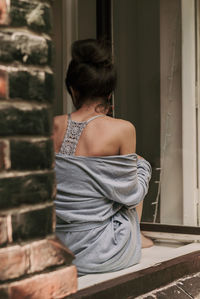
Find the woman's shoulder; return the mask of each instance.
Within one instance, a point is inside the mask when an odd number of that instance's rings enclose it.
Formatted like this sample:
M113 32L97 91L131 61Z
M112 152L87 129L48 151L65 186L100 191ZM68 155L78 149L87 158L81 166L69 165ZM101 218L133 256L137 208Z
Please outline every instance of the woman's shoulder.
M135 126L129 121L118 118L114 118L112 117L106 116L107 121L117 129L115 130L120 130L120 132L135 132Z
M122 155L131 154L129 153L134 153L136 148L136 131L134 125L130 122L126 120L115 118L108 117L107 120L110 124L111 129L113 134L112 134L114 139L115 138L117 141L119 148L119 153Z

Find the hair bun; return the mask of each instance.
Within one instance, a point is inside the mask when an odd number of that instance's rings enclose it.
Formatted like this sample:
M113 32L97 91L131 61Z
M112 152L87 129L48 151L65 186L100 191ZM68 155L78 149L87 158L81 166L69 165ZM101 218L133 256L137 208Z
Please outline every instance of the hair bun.
M108 42L104 41L98 41L94 39L88 39L86 40L79 40L74 42L72 46L72 59L77 62L79 63L83 63L93 65L96 67L99 67L104 66L104 67L112 65L111 47Z

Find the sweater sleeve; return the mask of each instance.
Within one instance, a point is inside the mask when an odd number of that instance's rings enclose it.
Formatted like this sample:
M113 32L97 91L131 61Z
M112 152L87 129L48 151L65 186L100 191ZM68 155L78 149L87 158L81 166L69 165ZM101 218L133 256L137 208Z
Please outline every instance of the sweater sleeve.
M138 159L137 164L137 170L136 174L129 172L128 171L127 176L124 176L116 179L113 185L113 196L112 200L116 201L117 202L130 207L134 207L140 203L144 198L148 191L150 178L151 178L151 166L149 162L144 159Z
M141 187L143 191L142 192L142 199L140 200L143 200L146 195L148 191L149 186L149 182L151 178L152 171L150 163L144 159L139 159L137 162L137 167L138 183Z

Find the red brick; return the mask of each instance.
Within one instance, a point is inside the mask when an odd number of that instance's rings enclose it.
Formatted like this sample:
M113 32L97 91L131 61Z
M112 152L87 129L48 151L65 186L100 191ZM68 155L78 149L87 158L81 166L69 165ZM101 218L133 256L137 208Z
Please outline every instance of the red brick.
M0 3L0 25L4 25L8 24L8 10L9 8L6 2L6 0L1 0Z
M29 260L28 255L26 251L26 248L16 245L17 246L7 247L0 249L0 270L1 268L0 275L0 280L3 281L9 279L16 278L26 273L29 267Z
M29 278L9 284L8 286L10 293L10 299L20 299L24 298L37 299L42 299L63 298L77 291L77 272L75 266L70 266L58 270L43 274L36 275L30 278Z
M7 76L7 72L5 70L1 69L0 70L0 98L7 98L7 87L8 83Z
M64 246L60 242L56 237L52 237L43 240L37 241L21 246L18 245L10 247L5 247L0 250L0 281L3 281L19 277L29 273L33 273L42 271L52 266L65 265L69 265L73 261L74 255ZM2 218L2 223L6 220ZM6 225L5 221L4 223L5 227Z
M30 246L30 266L29 273L31 273L41 271L48 267L58 265L66 264L70 264L72 261L74 257L74 255L56 239L52 238L53 239L49 239L33 242Z
M9 145L8 141L1 140L0 143L0 170L10 169L8 168L10 168L10 164L12 163L10 163L9 152Z

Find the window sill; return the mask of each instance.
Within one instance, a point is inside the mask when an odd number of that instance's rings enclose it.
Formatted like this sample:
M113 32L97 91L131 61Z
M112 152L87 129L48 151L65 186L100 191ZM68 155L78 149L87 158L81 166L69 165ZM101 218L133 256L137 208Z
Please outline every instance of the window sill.
M185 245L183 243L171 242L167 241L163 243L155 243L154 247L143 249L142 252L142 258L139 264L120 271L110 273L96 274L92 274L81 277L78 279L79 287L78 292L69 298L92 298L99 299L104 298L121 299L131 296L135 297L144 294L174 281L186 275L198 272L200 268L200 243L192 243Z

